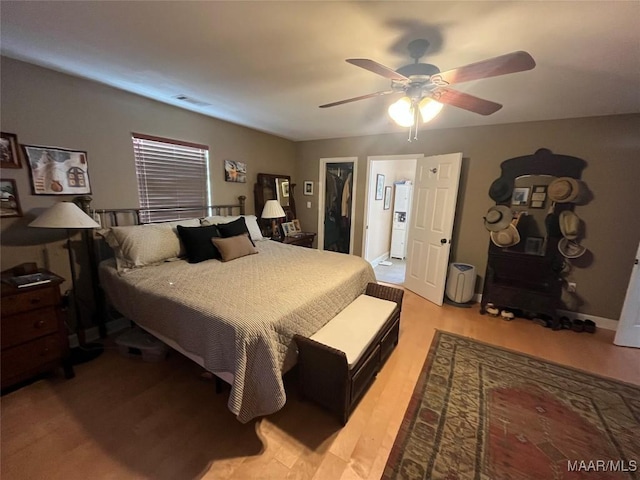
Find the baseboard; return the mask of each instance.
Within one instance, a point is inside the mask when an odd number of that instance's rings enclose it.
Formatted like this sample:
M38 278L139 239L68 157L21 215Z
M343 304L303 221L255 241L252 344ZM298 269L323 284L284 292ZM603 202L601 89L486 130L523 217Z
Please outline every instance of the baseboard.
M131 324L130 320L122 317L108 321L105 324L107 335L129 328ZM99 330L97 326L96 327L92 327L85 330L85 341L90 342L95 341L100 339ZM71 349L79 346L77 334L73 334L69 335L69 345Z
M378 266L380 262L387 260L389 257L389 252L385 252L385 253L376 258L370 262L369 262L372 266L374 268Z
M558 312L561 316L565 316L571 319L577 319L584 320L588 319L594 321L597 327L604 329L616 331L618 327L618 321L613 319L591 315L586 314L578 312L574 312L563 310L558 310ZM482 299L482 294L476 293L472 299L480 304Z

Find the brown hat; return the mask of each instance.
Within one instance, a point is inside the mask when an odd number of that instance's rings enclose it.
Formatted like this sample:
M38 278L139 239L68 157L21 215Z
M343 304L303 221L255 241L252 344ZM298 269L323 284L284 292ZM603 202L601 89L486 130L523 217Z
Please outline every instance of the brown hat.
M511 222L513 218L513 211L507 206L501 205L497 205L490 208L484 218L484 225L486 229L492 232L505 229Z
M559 203L579 203L584 200L586 192L586 185L581 181L571 177L558 177L549 184L547 192L550 200Z

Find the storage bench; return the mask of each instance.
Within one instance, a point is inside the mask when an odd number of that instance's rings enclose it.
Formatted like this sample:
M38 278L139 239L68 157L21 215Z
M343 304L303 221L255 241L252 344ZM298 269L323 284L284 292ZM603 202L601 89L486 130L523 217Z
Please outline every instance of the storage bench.
M337 414L344 425L353 410L398 342L400 315L402 306L403 290L373 283L369 283L364 294L359 297L317 332L309 338L298 335L294 336L298 349L298 363L301 396L309 398Z

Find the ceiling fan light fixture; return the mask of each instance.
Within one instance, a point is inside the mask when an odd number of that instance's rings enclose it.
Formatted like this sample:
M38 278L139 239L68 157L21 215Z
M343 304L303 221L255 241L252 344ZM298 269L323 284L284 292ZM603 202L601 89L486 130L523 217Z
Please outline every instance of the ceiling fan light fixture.
M404 96L389 106L388 111L389 114L396 124L403 127L410 127L414 125L415 119L412 100L408 97Z
M433 119L439 114L443 107L443 104L429 97L426 97L419 101L418 107L423 122L425 123L430 121Z

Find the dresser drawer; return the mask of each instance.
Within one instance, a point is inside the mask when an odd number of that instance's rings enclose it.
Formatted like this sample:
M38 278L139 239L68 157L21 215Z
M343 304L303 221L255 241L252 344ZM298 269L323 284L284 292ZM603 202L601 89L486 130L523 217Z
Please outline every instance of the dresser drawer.
M2 385L14 378L36 374L51 369L48 363L61 359L62 353L62 347L59 335L53 334L19 346L2 350L1 360L2 362Z
M58 331L58 321L57 310L53 307L48 307L35 310L10 316L4 316L1 320L1 345L3 349L9 347L23 343Z
M1 309L2 316L10 315L43 307L56 305L59 301L59 292L57 288L45 288L22 292L19 294L6 296L2 298Z

